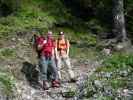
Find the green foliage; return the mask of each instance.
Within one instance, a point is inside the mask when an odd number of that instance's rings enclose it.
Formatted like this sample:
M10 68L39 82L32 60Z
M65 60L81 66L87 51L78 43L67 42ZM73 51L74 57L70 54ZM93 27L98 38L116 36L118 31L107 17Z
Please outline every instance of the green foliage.
M0 37L5 36L2 34L10 35L6 33L12 33L17 31L21 31L30 30L34 28L38 28L42 30L47 30L45 29L53 28L56 24L61 25L67 26L79 31L88 30L88 28L91 33L96 33L107 32L111 31L112 27L111 28L112 22L111 23L112 13L112 0L94 0L96 1L90 0L72 0L72 2L75 2L75 7L79 6L79 8L84 10L84 9L88 11L88 10L92 10L92 12L87 12L86 17L90 18L84 22L84 19L75 17L75 16L72 12L70 7L65 6L65 5L62 0L1 0L1 2L6 4L6 5L10 6L10 8L14 10L18 8L20 8L14 12L11 17L12 18L8 17L3 19L0 18ZM125 12L127 24L128 33L131 35L133 28L131 27L133 23L132 16L133 4L132 0L125 0ZM73 13L79 12L75 10L75 12ZM73 5L72 9L74 7ZM79 5L76 4L78 3ZM80 16L83 17L85 16Z
M84 47L79 47L75 45L71 45L70 50L70 57L80 59L84 60L83 59L85 60L89 58L90 59L96 59L97 53L95 49L86 47L82 45Z
M76 94L73 92L66 92L65 94L64 92L64 97L65 97L69 98L74 96Z
M95 31L97 33L104 31L104 28L99 24L102 23L98 20L94 19L95 20L91 19L90 21L84 23L81 19L76 18L75 16L71 14L70 9L69 9L59 0L22 0L23 1L19 2L21 4L21 8L12 15L8 16L4 18L0 18L0 38L6 37L10 35L13 33L20 31L26 31L34 29L32 28L38 29L42 31L50 29L54 29L52 28L55 27L56 24L61 25L61 28L64 29L64 27L62 27L62 25L69 28L70 29L75 31L75 33L85 34L83 33L86 32L87 32L89 26L89 30L95 30L90 32L94 32ZM96 43L96 42L95 38L91 38L89 37L87 41L87 43L91 45L95 45ZM73 38L75 38L75 35L77 34L74 34ZM13 1L15 2L17 0ZM15 4L17 3L12 3ZM71 32L70 35L71 37ZM10 0L12 1L14 0ZM68 24L65 24L66 23Z
M113 98L108 96L103 96L105 97L102 96L100 96L96 99L99 100L113 100Z
M1 3L0 6L3 4L4 4L8 7L10 7L8 8L12 11L16 10L19 5L20 1L18 0L0 0Z
M81 56L78 55L76 55L80 53L81 55L81 50L79 49L75 46L71 46L70 51L70 55L73 59L74 57L79 58Z
M133 29L132 25L133 27L133 19L132 15L133 7L133 1L131 0L125 0L124 4L125 2L125 14L127 25L126 23L127 27L127 30L130 36L133 37L132 33ZM133 41L133 38L132 39Z
M100 20L95 18L91 18L91 20L86 22L86 23L88 27L93 33L97 34L98 33L107 32L108 30L107 24L106 26L104 26L105 24L103 26L103 24Z
M95 46L97 42L96 37L97 36L92 35L94 36L88 35L90 36L84 36L83 41L85 41L88 46Z
M103 63L105 66L109 67L122 68L127 66L131 66L132 68L133 64L133 55L131 54L129 55L128 53L127 55L123 54L116 54L111 57L105 60Z
M76 91L74 91L70 89L68 92L64 92L63 95L63 97L67 98L71 98L75 96L76 95Z
M96 72L103 72L101 71L106 72L113 72L114 78L117 78L115 77L119 75L116 75L118 70L119 73L119 71L124 70L133 70L132 67L133 69L133 55L131 54L115 54L110 57L106 58L103 62L103 66L98 68L97 68Z
M124 88L126 85L127 87L127 81L129 80L117 79L111 79L113 80L109 80L108 83L109 84L115 89L117 89L121 87Z
M87 86L86 88L87 92L86 97L89 98L93 96L94 94L99 96L96 97L99 99L96 100L104 100L103 98L101 99L98 98L101 98L101 95L98 94L100 93L104 94L107 89L111 89L109 90L112 91L112 96L107 97L108 99L109 100L113 100L116 96L117 98L117 91L120 89L122 89L130 87L130 83L132 83L133 81L132 79L131 81L132 75L133 77L132 71L133 73L133 55L131 54L120 54L116 53L118 54L113 54L113 55L107 58L103 61L102 67L97 68L93 75L91 75L91 76L88 82L87 81ZM103 87L97 87L97 89L95 84L94 86L94 81L97 80L98 80L102 86ZM104 91L103 89L104 87Z
M8 96L14 95L13 94L13 88L16 86L14 85L15 81L12 75L10 75L7 73L0 72L0 85L3 90L4 93Z
M11 34L19 31L25 31L32 30L34 28L42 30L46 30L52 27L53 27L53 26L56 22L55 18L49 14L49 11L46 12L42 11L42 9L37 6L39 6L39 2L37 3L27 1L23 1L21 5L21 9L18 11L13 15L12 15L5 17L0 18L0 38L2 38L6 37L10 35L13 35Z
M1 49L0 50L0 58L9 59L7 58L12 58L16 57L16 53L14 49L7 48L3 49L5 48Z

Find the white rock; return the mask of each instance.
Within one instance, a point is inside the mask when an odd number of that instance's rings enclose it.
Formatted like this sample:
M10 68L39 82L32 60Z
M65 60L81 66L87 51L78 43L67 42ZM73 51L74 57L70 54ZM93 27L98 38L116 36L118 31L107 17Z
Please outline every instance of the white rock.
M37 92L35 90L31 90L31 95L33 95Z
M21 42L23 40L19 38L17 38L19 39L17 40Z
M30 100L32 99L32 97L28 95L27 94L27 99Z
M128 93L129 90L128 89L124 89L123 91L124 93Z
M103 53L107 54L105 55L110 55L111 53L111 49L105 48L103 49Z
M12 38L11 40L14 41L16 41L16 38Z

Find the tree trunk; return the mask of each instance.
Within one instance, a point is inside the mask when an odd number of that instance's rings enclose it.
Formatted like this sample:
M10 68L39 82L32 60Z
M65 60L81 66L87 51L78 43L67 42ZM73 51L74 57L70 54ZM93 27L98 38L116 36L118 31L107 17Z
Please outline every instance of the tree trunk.
M16 0L15 3L16 1L15 6L16 4L15 11L16 11L20 8L21 4L21 0Z
M114 32L116 35L117 39L123 42L125 42L127 39L127 37L125 25L124 11L124 7L123 0L112 0L113 2L113 6L114 4L113 9L113 14L114 28Z

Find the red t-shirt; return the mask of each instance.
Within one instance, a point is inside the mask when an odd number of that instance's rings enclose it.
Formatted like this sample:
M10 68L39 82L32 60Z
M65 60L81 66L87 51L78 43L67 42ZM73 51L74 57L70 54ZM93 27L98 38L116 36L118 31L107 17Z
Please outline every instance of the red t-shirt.
M44 39L44 37L41 37L37 39L38 46L39 45L43 45L42 49L41 50L41 55L47 57L51 57L52 55L53 50L55 47L54 40L52 39Z

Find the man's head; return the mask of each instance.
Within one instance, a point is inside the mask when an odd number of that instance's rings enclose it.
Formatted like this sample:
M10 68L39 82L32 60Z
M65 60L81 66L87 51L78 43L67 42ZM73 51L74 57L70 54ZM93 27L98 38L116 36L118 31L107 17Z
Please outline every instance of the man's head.
M62 39L64 39L65 35L64 37L64 32L62 30L59 34L59 38Z
M52 31L48 31L47 36L47 38L52 38L52 33L53 35Z

